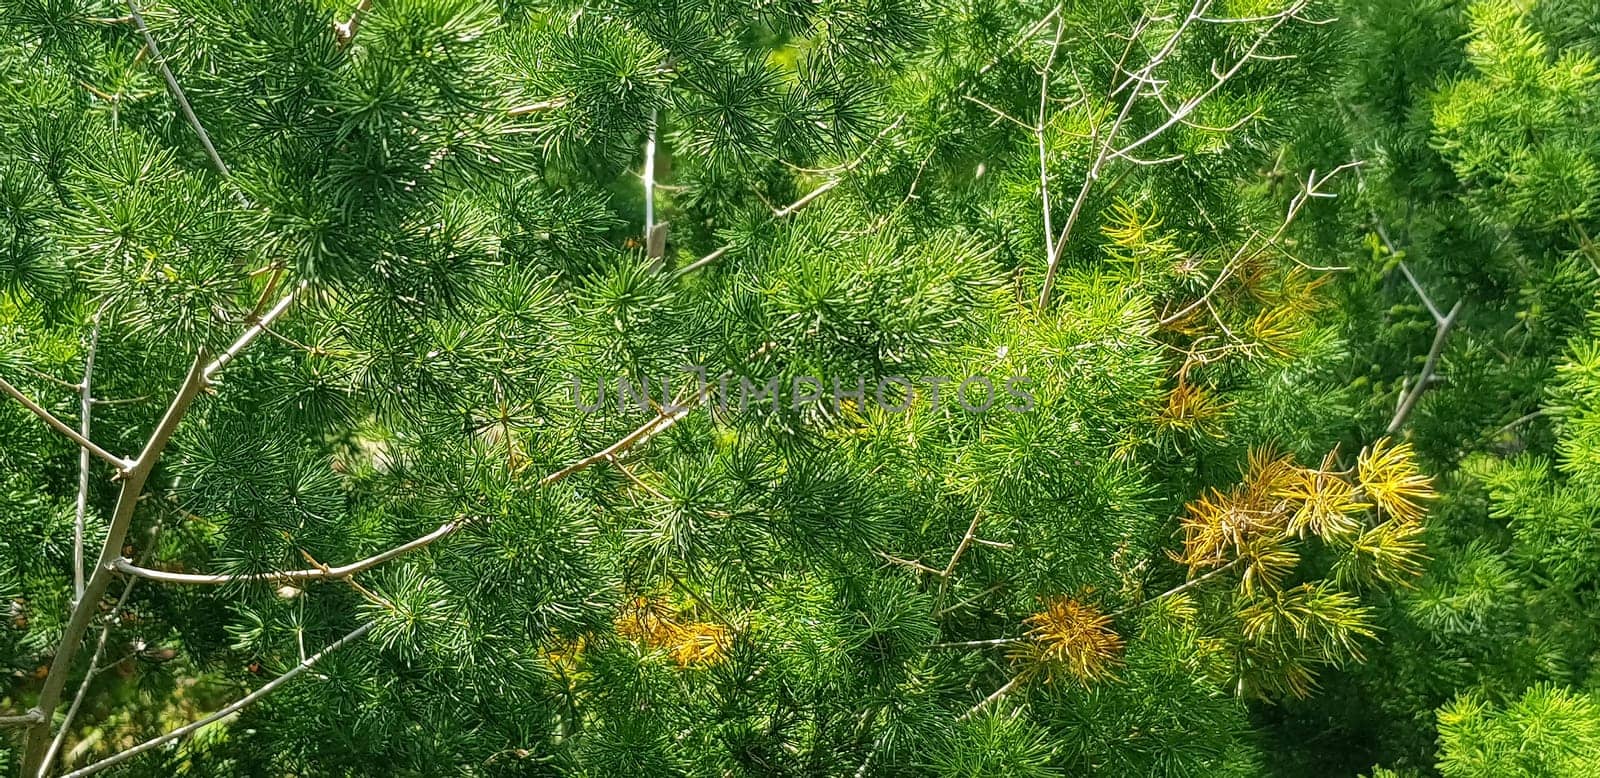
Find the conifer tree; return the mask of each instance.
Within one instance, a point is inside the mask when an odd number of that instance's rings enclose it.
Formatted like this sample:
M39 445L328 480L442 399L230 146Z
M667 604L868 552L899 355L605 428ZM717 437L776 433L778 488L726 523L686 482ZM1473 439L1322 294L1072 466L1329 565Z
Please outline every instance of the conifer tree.
M1435 433L1439 398L1482 389L1467 380L1430 393L1442 345L1384 361L1382 379L1428 354L1387 424L1368 424L1374 387L1347 380L1352 355L1410 346L1416 326L1367 315L1387 248L1338 281L1366 157L1321 141L1321 124L1339 112L1342 28L1322 0L1042 2L608 0L599 2L22 0L0 18L0 390L0 585L10 603L7 767L25 775L151 774L1000 775L1260 775L1268 763L1251 712L1312 693L1379 646L1380 616L1424 569L1435 463L1458 441ZM1546 58L1519 32L1473 50L1485 73L1510 67L1559 132L1525 169L1573 176L1527 194L1518 152L1474 136L1475 101L1504 90L1458 84L1456 119L1435 121L1436 151L1475 194L1462 214L1551 239L1587 241L1581 58L1535 73ZM1531 275L1541 295L1570 291L1571 261ZM1451 721L1515 733L1472 697ZM1587 733L1583 706L1562 695L1572 730ZM1432 322L1442 344L1462 314L1455 307ZM1518 16L1481 11L1482 25L1515 25Z

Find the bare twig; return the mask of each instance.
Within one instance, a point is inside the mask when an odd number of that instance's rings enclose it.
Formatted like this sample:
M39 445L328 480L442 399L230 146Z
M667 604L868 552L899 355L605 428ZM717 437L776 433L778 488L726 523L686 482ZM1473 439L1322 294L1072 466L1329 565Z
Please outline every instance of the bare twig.
M956 720L963 721L973 716L991 704L1013 691L1021 681L1021 677L1014 677L1004 685L978 703Z
M358 561L337 567L324 566L306 569L242 575L177 573L142 567L125 558L117 558L112 564L119 573L167 583L201 585L220 585L245 582L264 582L283 583L319 580L338 580L346 578L422 548L452 534L465 525L466 521L451 521L411 541Z
M1417 280L1405 262L1401 260L1398 264L1400 270L1424 304L1434 318L1436 325L1440 325L1444 322L1445 318Z
M1393 435L1404 425L1422 395L1430 385L1445 343L1464 306L1464 301L1458 300L1445 317L1436 325L1436 333L1423 367L1409 393L1405 394L1394 416L1386 429L1386 434Z
M142 16L135 0L129 0L129 8L132 19L138 31L143 38L152 60L161 72L167 88L187 122L198 137L210 161L220 174L226 178L231 176L231 172L218 153L209 135L194 112L192 107L159 49Z
M1009 645L1024 642L1026 638L1011 637L1013 638L1001 638L986 640L947 642L931 644L929 649L970 648L985 648Z
M658 108L652 108L648 136L645 148L645 158L642 176L644 192L645 222L644 233L647 243L650 239L655 227L654 210L655 171L658 125Z
M126 473L135 464L129 460L117 456L102 448L56 417L3 378L0 378L0 390L11 396L50 426L76 443L85 450L113 465L121 472Z
M78 490L75 509L74 534L74 601L82 597L84 589L84 531L86 519L90 466L89 450L80 447ZM80 385L80 422L79 431L83 438L88 439L91 433L91 420L94 403L91 390L91 382L98 341L101 316L105 309L105 303L93 315L90 334L86 352L83 379Z
M1064 29L1064 25L1058 21L1051 49L1041 76L1039 104L1036 122L1034 129L1038 149L1041 196L1041 204L1047 267L1054 264L1054 232L1052 218L1045 132L1046 114L1049 95L1049 76L1059 49Z
M211 362L204 367L203 378L208 384L214 375L234 359L251 343L270 327L272 323L286 311L297 295L308 286L308 282L302 281L296 288L287 293L253 324Z
M361 0L346 21L335 24L335 34L337 42L342 46L348 45L358 31L360 23L363 17L371 8L374 0Z
M88 696L87 692L94 679L99 675L100 665L111 630L135 587L138 579L129 579L126 583L117 603L107 614L95 648L91 656L90 663L78 688L46 752L40 767L40 776L47 775L57 756L70 730L72 724L83 702Z
M1108 618L1116 618L1160 600L1177 595L1201 585L1235 567L1244 561L1246 557L1239 557L1219 567L1159 594L1136 603L1127 606L1108 614Z
M254 691L214 713L83 768L66 774L63 778L81 778L98 772L126 761L144 752L189 735L208 725L227 718L264 697L313 666L327 655L360 638L373 628L374 624L370 622L360 626Z
M1095 181L1099 178L1102 168L1109 161L1114 140L1141 93L1138 83L1148 83L1154 70L1162 64L1175 48L1182 35L1209 4L1210 0L1196 0L1195 4L1162 46L1141 69L1113 89L1110 94L1114 96L1124 87L1131 86L1128 96L1118 114L1102 139L1097 128L1091 143L1098 141L1099 149L1086 174L1060 233L1049 245L1046 270L1037 305L1043 311L1048 305L1061 258ZM1144 29L1142 21L1136 30Z
M1123 157L1159 136L1172 126L1178 123L1231 79L1252 59L1258 59L1256 52L1275 31L1306 6L1306 0L1302 0L1289 8L1266 18L1272 20L1272 24L1254 40L1243 55L1227 70L1215 76L1212 84L1198 95L1185 101L1160 125L1123 148L1112 153L1111 158Z
M931 574L938 577L943 577L945 572L927 565L919 561L906 559L899 557L880 551L875 551L876 555L883 559L891 564L902 566L924 573Z

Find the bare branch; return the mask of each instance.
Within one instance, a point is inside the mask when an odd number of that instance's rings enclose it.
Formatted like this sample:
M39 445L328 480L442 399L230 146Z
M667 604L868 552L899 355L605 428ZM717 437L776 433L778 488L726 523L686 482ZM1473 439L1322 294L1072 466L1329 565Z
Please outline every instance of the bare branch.
M177 104L183 116L197 136L211 162L221 175L225 177L231 177L231 172L218 153L207 132L199 120L167 63L160 53L158 45L149 30L135 0L129 0L129 8L132 19L138 31L143 38L152 60L157 66L162 75L169 93Z
M374 0L361 0L346 21L335 24L335 36L338 43L342 46L349 44L357 32L362 18L371 8Z
M296 295L308 286L308 282L302 281L297 287L286 294L210 363L205 366L203 373L204 380L209 383L215 374L236 358L239 353L270 327L272 323L286 311Z
M1306 1L1302 0L1289 8L1268 18L1274 20L1270 27L1259 35L1242 56L1227 70L1220 73L1213 72L1214 81L1206 90L1184 102L1163 123L1130 144L1111 154L1111 158L1122 157L1159 136L1172 126L1180 122L1191 112L1230 80L1252 59L1265 59L1255 54L1269 37L1280 27L1307 5Z
M1092 188L1102 169L1111 157L1111 149L1117 135L1140 95L1139 83L1148 82L1153 72L1173 51L1182 35L1209 4L1210 0L1196 0L1194 6L1160 48L1141 69L1109 92L1113 97L1125 87L1133 86L1121 109L1102 139L1098 137L1098 129L1094 130L1101 147L1089 168L1060 233L1049 246L1047 256L1048 262L1037 305L1041 311L1047 307L1053 292L1054 281L1062 255ZM1135 30L1142 30L1145 22L1142 18Z
M1047 147L1045 135L1046 112L1049 98L1049 76L1060 47L1064 25L1058 21L1055 35L1050 52L1042 72L1038 112L1034 131L1038 148L1041 201L1041 208L1043 220L1043 239L1046 250L1046 265L1053 265L1055 261L1054 253L1052 213L1047 160Z
M998 638L998 639L967 641L936 643L929 646L930 649L967 648L984 648L1011 645L1025 641L1025 638Z
M1464 301L1458 300L1443 320L1438 323L1435 336L1424 365L1409 393L1405 394L1394 416L1386 429L1386 434L1393 436L1405 423L1423 394L1430 386L1445 343L1464 306Z
M86 631L114 575L114 568L147 480L192 402L205 387L204 356L202 352L195 360L177 393L138 457L122 474L120 489L99 558L85 585L83 596L79 598L62 633L35 707L42 720L29 729L25 747L22 775L40 771L51 736L50 723Z
M114 569L124 574L166 583L198 585L219 585L247 582L266 582L281 583L323 580L338 580L346 578L427 546L458 531L466 521L451 521L411 541L358 561L337 567L325 567L254 574L231 575L227 574L199 574L177 573L142 567L125 558L118 558L113 563Z
M1244 561L1247 557L1239 557L1202 575L1152 597L1127 606L1108 614L1108 618L1116 618L1155 602L1184 592L1201 585L1235 567Z
M963 721L976 714L989 705L1000 699L1015 689L1020 682L1021 677L1015 677L959 717L957 721Z
M89 450L80 446L78 490L75 509L73 570L74 576L74 601L82 597L84 589L84 531L86 519L90 467ZM103 303L93 316L89 340L86 352L83 379L80 385L80 435L87 440L91 433L91 421L94 402L91 391L91 381L100 328L100 318L106 307Z
M842 183L842 179L836 177L825 182L792 203L774 212L774 218L781 218L786 217L804 208L818 197Z
M247 695L214 713L83 768L66 774L62 778L81 778L98 772L126 761L144 752L189 735L210 724L227 718L264 697L313 666L327 655L360 638L373 628L374 624L370 622L360 626L317 653L303 660L288 671Z
M137 583L137 579L129 579L125 585L123 591L114 607L106 614L96 647L91 656L90 663L54 737L46 751L40 770L40 776L46 775L56 759L74 720L83 702L87 697L87 692L94 679L100 674L100 665L111 630Z
M76 443L85 450L113 465L121 472L126 472L133 467L133 462L113 454L94 443L74 429L63 422L3 378L0 378L0 390L11 396L50 426Z
M652 108L647 142L645 149L645 161L642 175L644 192L645 222L644 234L647 242L652 238L655 226L654 211L655 171L658 125L658 108Z

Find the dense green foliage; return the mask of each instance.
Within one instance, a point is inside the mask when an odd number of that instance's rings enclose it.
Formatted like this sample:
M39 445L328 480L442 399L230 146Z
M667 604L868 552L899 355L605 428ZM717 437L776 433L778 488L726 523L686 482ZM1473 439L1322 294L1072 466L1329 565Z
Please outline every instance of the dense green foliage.
M1600 351L1600 9L1583 0L1106 0L770 0L369 0L9 1L0 15L0 379L0 592L10 604L0 765L28 776L107 768L124 775L1589 776L1600 769ZM131 748L242 700L229 719Z

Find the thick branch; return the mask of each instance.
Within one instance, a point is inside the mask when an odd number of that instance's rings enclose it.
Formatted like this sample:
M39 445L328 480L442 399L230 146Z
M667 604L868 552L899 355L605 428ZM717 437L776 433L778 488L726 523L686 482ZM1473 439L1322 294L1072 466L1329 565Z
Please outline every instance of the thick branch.
M40 713L41 721L29 729L25 749L22 774L35 774L40 770L51 735L50 723L88 627L113 577L115 562L118 558L146 482L192 402L205 386L204 353L197 357L180 388L137 459L123 473L120 490L98 561L93 570L62 634L35 708Z

